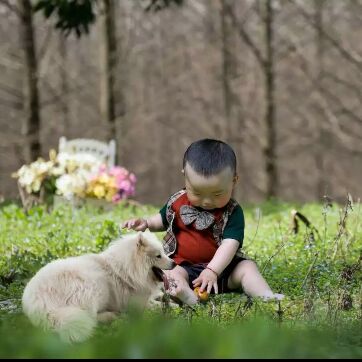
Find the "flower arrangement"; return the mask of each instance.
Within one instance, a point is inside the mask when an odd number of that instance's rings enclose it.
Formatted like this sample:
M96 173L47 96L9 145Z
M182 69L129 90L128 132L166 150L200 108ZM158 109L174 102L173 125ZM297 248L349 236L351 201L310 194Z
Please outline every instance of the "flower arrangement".
M45 189L50 190L54 190L54 184L55 180L59 175L59 170L56 166L56 154L54 150L49 151L49 161L44 160L43 158L39 158L35 161L28 165L24 165L16 172L12 174L12 177L18 178L19 187L23 189L26 193L35 195L39 195Z
M33 193L39 193L41 188L44 183L46 179L53 175L52 169L53 167L53 161L46 161L40 157L38 160L34 162L29 165L23 165L15 174L14 172L12 176L17 178L20 185L25 188L26 192L30 194Z
M62 196L68 200L75 198L85 198L87 197L101 199L115 203L134 195L135 192L136 176L123 167L117 166L107 168L101 161L91 154L83 153L74 154L62 153L57 154L53 149L49 154L49 162L41 158L28 165L24 165L16 172L12 176L18 179L19 188L21 189L21 195L25 193L29 195L41 195L45 192Z
M136 176L123 167L115 166L109 169L108 170L103 164L99 169L98 173L91 178L86 189L86 196L95 197L99 199L103 198L107 200L116 203L131 196L135 193Z
M97 172L98 168L102 165L102 162L94 156L90 154L82 153L77 154L59 153L57 157L58 165L60 171L55 183L56 187L56 194L63 196L69 200L75 197L81 198L85 197L88 183L93 174Z

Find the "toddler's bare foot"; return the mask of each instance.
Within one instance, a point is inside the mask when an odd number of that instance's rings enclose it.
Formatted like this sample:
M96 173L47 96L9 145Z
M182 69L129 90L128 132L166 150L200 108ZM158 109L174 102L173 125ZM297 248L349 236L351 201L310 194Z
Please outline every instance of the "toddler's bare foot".
M198 303L198 299L194 292L188 287L184 288L178 284L172 284L168 290L168 292L171 296L176 298L182 302L189 305L194 305Z
M282 294L276 293L272 293L270 294L269 294L261 296L261 299L264 301L280 301L286 297Z
M112 321L117 318L117 314L113 312L105 311L107 312L102 312L97 314L97 320L102 323L108 323Z

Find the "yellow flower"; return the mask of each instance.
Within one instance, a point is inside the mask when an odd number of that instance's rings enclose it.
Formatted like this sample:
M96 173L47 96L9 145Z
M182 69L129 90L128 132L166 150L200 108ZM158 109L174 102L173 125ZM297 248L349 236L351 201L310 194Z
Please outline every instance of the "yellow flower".
M96 178L92 179L88 184L86 191L86 196L95 197L99 199L104 199L110 202L114 199L112 198L118 193L118 189L115 177L110 175L105 174L101 174Z
M57 154L56 150L52 149L49 152L49 157L50 161L54 162L55 163L57 158Z
M115 188L111 188L107 190L107 193L105 197L107 201L112 201L113 196L117 193L117 189Z
M94 194L97 198L102 198L104 197L106 192L105 193L105 189L104 186L100 185L96 185L93 190Z
M103 184L107 185L107 184L109 181L109 176L105 174L103 174L98 178L98 182Z
M67 165L67 170L69 174L70 172L70 174L74 172L78 167L77 163L73 160L69 160L69 161Z
M112 188L117 189L117 185L115 177L111 177L113 178L110 178L109 187Z

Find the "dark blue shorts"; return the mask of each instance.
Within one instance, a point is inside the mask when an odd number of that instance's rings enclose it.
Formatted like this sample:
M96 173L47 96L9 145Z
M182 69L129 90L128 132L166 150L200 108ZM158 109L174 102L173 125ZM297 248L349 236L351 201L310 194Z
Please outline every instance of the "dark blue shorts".
M235 256L229 264L224 270L219 277L217 282L218 284L218 293L226 293L235 291L228 288L228 280L230 275L238 263L247 259L240 256ZM185 269L188 274L189 282L190 289L195 289L191 281L195 280L206 267L208 263L191 264L184 262L178 265ZM212 289L211 294L214 294L214 289ZM241 286L239 290L242 290Z

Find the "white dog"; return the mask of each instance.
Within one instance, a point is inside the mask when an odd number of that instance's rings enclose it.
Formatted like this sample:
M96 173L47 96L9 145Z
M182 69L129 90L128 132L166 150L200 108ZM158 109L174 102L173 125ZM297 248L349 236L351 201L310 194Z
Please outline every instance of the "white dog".
M120 311L124 311L133 299L141 298L145 303L163 278L166 286L166 279L161 269L172 269L176 264L164 253L162 245L155 235L149 232L139 233L128 235L112 242L106 250L98 254L90 254L53 261L39 270L26 286L22 297L23 311L29 317L33 324L56 331L65 342L80 342L91 336L92 332L98 321L108 321L113 319Z

